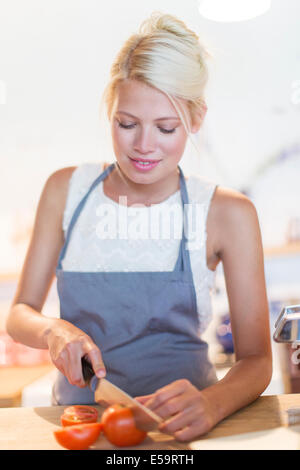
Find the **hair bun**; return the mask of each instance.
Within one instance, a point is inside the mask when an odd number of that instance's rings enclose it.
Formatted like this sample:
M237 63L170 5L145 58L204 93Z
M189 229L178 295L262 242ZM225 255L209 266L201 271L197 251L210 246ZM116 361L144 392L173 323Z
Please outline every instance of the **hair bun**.
M152 34L156 32L164 31L173 34L194 44L199 41L199 37L185 25L183 21L176 17L172 15L163 13L158 11L154 11L150 17L143 21L138 32L143 35L146 34Z

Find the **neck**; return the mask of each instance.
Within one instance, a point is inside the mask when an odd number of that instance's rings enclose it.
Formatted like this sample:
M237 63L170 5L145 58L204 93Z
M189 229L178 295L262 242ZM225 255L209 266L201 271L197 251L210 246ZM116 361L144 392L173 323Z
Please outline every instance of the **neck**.
M180 189L180 177L178 168L161 181L161 180L154 183L144 184L136 183L129 179L127 177L122 171L117 161L115 170L111 174L113 186L118 188L119 195L126 195L131 204L140 203L146 205L158 203L166 199Z

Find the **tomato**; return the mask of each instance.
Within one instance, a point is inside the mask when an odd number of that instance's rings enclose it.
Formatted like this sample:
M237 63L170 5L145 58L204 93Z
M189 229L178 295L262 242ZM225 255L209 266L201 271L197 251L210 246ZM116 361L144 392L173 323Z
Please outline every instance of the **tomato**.
M132 410L128 407L117 404L108 407L102 414L101 422L103 425L103 431L107 439L116 446L133 446L141 443L147 437L147 432L140 430L136 428L134 416Z
M89 448L98 438L103 427L102 423L87 423L65 427L59 429L54 431L55 438L60 445L65 448L71 450L84 450Z
M97 422L98 418L98 412L96 408L90 406L84 405L75 405L64 409L64 411L61 417L61 422L62 426L67 426L80 424L87 423L93 423Z

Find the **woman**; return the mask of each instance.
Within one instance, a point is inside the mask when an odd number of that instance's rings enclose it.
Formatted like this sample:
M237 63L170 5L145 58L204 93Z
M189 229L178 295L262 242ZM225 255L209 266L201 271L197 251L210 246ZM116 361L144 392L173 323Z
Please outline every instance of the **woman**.
M190 440L208 431L225 417L256 399L268 385L272 372L268 308L265 285L262 244L256 210L248 198L236 191L218 186L198 176L186 180L179 165L188 137L200 130L206 111L203 93L207 78L206 55L197 35L178 19L170 15L156 13L143 23L138 34L134 35L124 44L111 69L111 79L104 94L110 126L116 163L105 166L89 164L58 170L49 177L43 190L37 211L33 234L7 324L8 332L15 340L36 348L48 348L53 362L59 371L53 390L53 404L93 403L93 395L82 378L81 360L84 356L90 361L97 377L105 376L164 418L161 430L173 434L179 440ZM210 290L215 269L219 262L223 263L230 308L236 362L226 376L219 382L207 355L207 344L200 338L210 319ZM151 214L150 230L155 229L152 209L173 208L175 204L181 208L181 220L174 225L180 228L180 237L146 237L139 239L131 226L125 237L119 236L130 217L137 214L148 220ZM40 313L56 271L61 313L60 319L45 317ZM197 225L197 235L203 244L189 245L191 229L184 207L201 206L204 223ZM102 226L103 207L114 209L106 219L106 228ZM118 212L119 226L109 224ZM121 219L119 209L127 210L126 218Z

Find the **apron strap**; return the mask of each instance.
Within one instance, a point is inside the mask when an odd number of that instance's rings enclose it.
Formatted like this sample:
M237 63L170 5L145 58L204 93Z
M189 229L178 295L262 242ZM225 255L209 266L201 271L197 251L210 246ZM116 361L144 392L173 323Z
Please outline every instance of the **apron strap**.
M58 269L62 269L62 261L66 252L74 226L90 194L100 182L104 180L113 169L115 165L113 162L106 170L100 174L92 184L86 194L82 199L78 205L73 215L67 231L65 242L63 247L60 253L58 264Z
M187 212L189 201L185 179L183 172L179 165L178 166L180 177L180 185L181 197L183 212L183 225L182 236L177 261L175 266L174 271L186 271L192 274L190 258L189 251L187 248L187 240L186 233L188 233L188 225Z
M177 260L175 266L174 271L183 270L191 271L191 266L189 252L186 247L187 241L186 234L188 229L187 220L187 214L185 208L189 201L187 191L185 179L181 169L178 165L180 176L180 187L183 212L183 224L182 237ZM57 269L62 270L62 262L69 244L72 232L75 224L80 214L83 209L90 194L97 186L102 181L111 173L115 166L113 162L109 167L96 178L85 195L80 202L75 210L68 228L65 241L60 253L58 262Z

